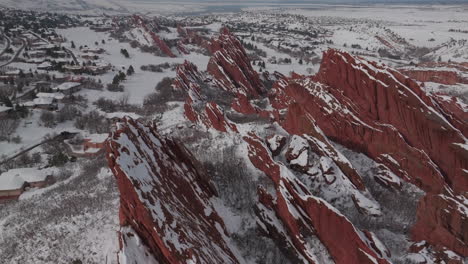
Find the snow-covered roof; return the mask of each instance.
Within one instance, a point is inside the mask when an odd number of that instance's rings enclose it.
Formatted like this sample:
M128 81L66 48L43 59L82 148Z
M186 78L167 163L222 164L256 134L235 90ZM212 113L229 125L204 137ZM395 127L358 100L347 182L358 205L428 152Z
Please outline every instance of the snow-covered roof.
M141 116L135 113L125 112L114 112L112 113L107 113L105 114L106 118L110 119L114 118L118 118L121 119L126 116L131 117L131 118L136 120L140 118L141 118Z
M53 99L55 98L45 97L38 97L40 98L35 98L33 101L34 104L37 105L48 105L53 103Z
M71 89L80 85L81 85L80 83L76 82L65 82L61 84L54 88L54 89L62 91L65 91Z
M39 63L44 62L44 58L32 58L34 59L29 59L28 62L33 63Z
M25 182L37 182L44 181L47 176L54 174L56 168L39 169L35 168L16 168L18 169L13 169L3 173L0 176L0 191L11 190L15 190L21 188Z
M101 143L105 141L108 138L109 134L105 133L101 134L91 134L87 136L86 137L87 140L92 143Z
M58 48L60 46L53 44L45 44L47 45L42 45L38 48L50 49L54 48Z
M38 65L37 68L44 68L51 67L52 65L51 63L46 61L47 62L44 62Z
M50 98L60 100L64 98L65 96L64 94L59 92L55 93L42 93L42 92L35 95L39 98Z

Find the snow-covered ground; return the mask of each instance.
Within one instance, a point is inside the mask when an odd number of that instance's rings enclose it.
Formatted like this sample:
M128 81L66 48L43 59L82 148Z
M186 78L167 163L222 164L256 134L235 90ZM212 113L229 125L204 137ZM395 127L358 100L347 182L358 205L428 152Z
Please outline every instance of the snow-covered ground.
M75 28L60 29L56 31L65 37L70 41L74 41L77 48L71 50L79 53L79 46L96 47L95 42L98 42L98 48L102 48L106 50L105 54L100 55L104 63L110 63L115 67L115 71L110 71L105 74L98 77L104 84L111 83L118 70L126 71L131 64L135 70L135 75L130 76L122 83L125 87L125 92L109 92L104 89L103 91L89 90L82 91L81 93L89 98L92 102L101 97L112 99L117 99L125 94L129 94L129 103L134 104L142 104L145 96L155 91L155 86L165 77L175 77L175 72L170 70L160 73L145 71L140 70L141 65L168 63L183 63L185 59L194 62L200 69L205 69L208 62L209 57L196 53L192 53L183 57L172 58L155 56L151 54L142 52L136 48L132 48L129 43L122 43L115 39L109 37L109 33L93 31L87 27L79 27ZM120 52L121 48L129 51L130 58L125 58ZM101 40L105 40L105 44L102 44Z

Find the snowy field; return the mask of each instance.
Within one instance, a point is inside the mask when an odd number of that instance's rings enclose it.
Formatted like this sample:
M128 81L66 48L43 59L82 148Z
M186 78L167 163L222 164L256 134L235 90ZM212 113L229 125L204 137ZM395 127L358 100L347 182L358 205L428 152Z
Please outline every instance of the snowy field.
M84 46L95 47L95 42L101 43L104 38L107 43L98 45L107 51L102 55L103 62L110 63L115 67L115 71L111 71L98 77L104 83L111 83L117 71L122 69L124 72L131 64L135 70L135 74L129 77L123 84L125 87L125 92L91 91L88 90L81 92L92 101L102 96L111 99L117 99L125 94L129 94L129 103L134 104L142 104L145 96L150 93L155 91L155 86L165 77L175 77L175 72L170 70L160 73L139 70L142 65L167 63L183 63L185 59L194 62L200 69L205 69L208 62L209 57L199 54L193 53L187 56L174 58L162 57L158 57L148 53L144 53L137 49L133 48L127 43L122 43L112 38L109 38L109 33L95 32L86 27L81 27L77 28L61 29L56 31L65 37L70 41L74 41L76 45L75 51L78 51L78 47L82 45ZM131 58L125 58L120 52L121 49L127 49Z

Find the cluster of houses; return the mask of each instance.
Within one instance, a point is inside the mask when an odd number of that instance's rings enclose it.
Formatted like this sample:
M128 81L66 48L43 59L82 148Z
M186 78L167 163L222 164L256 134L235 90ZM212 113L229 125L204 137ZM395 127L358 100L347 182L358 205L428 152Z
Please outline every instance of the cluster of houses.
M75 81L73 82L65 82L58 85L54 87L50 87L50 82L48 86L47 84L41 82L37 84L33 87L21 95L21 99L24 101L20 105L30 108L34 108L48 110L58 110L58 104L64 99L70 96L82 89L82 83Z
M57 168L52 167L43 169L35 168L20 168L12 169L1 174L0 175L0 203L13 200L17 200L22 194L32 188L43 188L55 183L58 171ZM94 134L86 135L83 139L78 141L79 143L74 142L72 138L64 141L68 147L68 151L71 156L89 158L94 157L103 153L106 139L108 138L108 134L104 133L105 134ZM76 137L80 135L75 135Z
M55 179L54 175L57 171L56 168L47 168L43 169L33 168L16 168L0 174L0 202L2 201L18 199L20 195L31 188L42 188L50 185L54 183Z

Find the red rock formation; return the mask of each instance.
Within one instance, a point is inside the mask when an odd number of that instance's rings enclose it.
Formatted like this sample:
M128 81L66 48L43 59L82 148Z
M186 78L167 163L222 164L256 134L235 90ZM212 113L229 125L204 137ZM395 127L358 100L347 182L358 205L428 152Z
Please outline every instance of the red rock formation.
M259 112L259 109L255 108L250 102L247 97L243 94L239 94L238 96L231 105L232 108L236 111L240 113L247 114L255 114Z
M190 54L189 50L188 52L187 49L183 46L185 45L181 42L183 41L178 41L177 44L177 48L179 52L186 55Z
M165 41L161 39L160 38L153 30L146 25L146 23L143 18L137 15L132 16L134 17L135 23L143 28L144 32L146 32L150 36L153 41L155 46L159 48L163 53L169 57L176 57L171 50Z
M197 66L190 62L185 59L184 63L178 66L176 72L176 77L173 83L175 87L188 93L190 98L195 99L201 99L201 90L200 85L204 80L205 78L203 74L199 72Z
M412 230L412 236L415 241L419 241L423 240L438 247L445 247L464 257L468 257L468 249L467 245L468 237L468 203L466 198L462 196L456 196L449 192L445 194L428 194L420 200L418 208L417 221Z
M242 94L248 97L256 97L259 95L264 93L264 87L257 73L252 67L249 59L241 43L225 28L224 28L218 38L212 40L210 49L213 54L208 63L207 70L214 78L219 87L235 94Z
M107 144L107 157L110 168L115 175L120 192L120 222L122 226L130 226L149 249L157 261L161 263L187 263L191 261L199 263L238 263L227 237L223 221L217 214L210 201L214 191L197 163L185 148L175 141L164 139L157 133L154 125L147 126L128 118L124 118L116 127Z
M315 121L311 116L307 114L302 106L296 103L291 103L288 108L287 115L282 125L290 134L302 135L306 135L306 138L315 152L321 155L330 157L340 168L348 178L358 189L363 190L365 189L362 179L346 158L338 151L334 148L325 135L317 125ZM305 101L311 98L304 98Z
M466 105L458 98L451 96L440 94L433 94L431 97L437 105L440 112L458 129L462 132L465 137L468 136L468 110Z
M468 83L468 79L462 78L458 73L454 71L440 70L433 70L427 69L423 70L413 69L401 69L400 72L415 80L422 82L432 82L449 85L453 85L459 83Z
M224 117L224 112L222 108L214 102L211 102L206 105L205 112L206 112L205 125L208 127L212 127L219 131L224 132L231 131L238 132L237 128L234 124L227 120L225 116Z
M279 155L286 143L286 137L279 135L272 135L266 138L266 143L273 156L275 156Z
M436 98L427 96L421 89L416 82L393 70L335 50L330 50L324 54L320 71L317 76L287 81L287 85L281 85L286 94L281 96L292 102L286 103L288 110L283 126L291 133L315 133L316 127L320 127L326 136L356 151L364 153L401 177L414 183L430 193L422 201L418 210L418 222L414 228L413 236L415 240L426 240L436 247L446 247L466 257L466 228L460 223L466 223L466 213L462 213L456 208L463 208L461 200L467 199L461 196L451 195L458 203L443 201L436 194L451 188L461 195L468 190L468 155L465 136L467 127L463 119L464 110L450 101L442 102ZM391 174L376 175L376 180L397 188L400 185Z
M390 69L370 63L347 54L330 49L324 56L320 71L317 77L293 82L286 88L286 92L300 104L308 114L312 116L327 136L352 149L363 152L376 159L382 154L391 155L391 160L384 160L384 164L406 180L410 174L411 181L428 191L441 191L445 182L456 188L468 186L468 180L461 168L467 168L468 162L464 155L459 155L463 151L460 144L464 144L465 138L442 114L437 111L435 106L415 82ZM414 166L414 161L423 164L423 166Z
M188 29L178 25L177 30L179 34L182 38L181 41L183 44L190 44L195 45L207 50L207 51L211 52L211 45L210 41L203 37L199 35L196 31L192 29Z
M264 190L259 190L259 198L262 205L258 209L257 213L265 228L274 233L283 234L287 232L290 245L299 259L303 259L310 263L316 263L316 256L308 249L311 245L307 241L306 236L316 235L325 246L336 263L362 264L367 263L388 263L384 257L372 249L370 241L366 240L364 235L358 230L342 215L334 208L326 202L310 194L306 187L291 173L284 167L273 160L268 150L255 135L243 138L248 144L248 156L254 166L265 173L275 183L276 193L276 199ZM274 216L281 221L283 227L273 224L276 220L271 218ZM272 230L276 227L276 231Z

